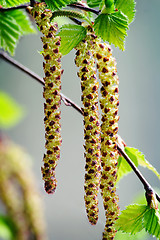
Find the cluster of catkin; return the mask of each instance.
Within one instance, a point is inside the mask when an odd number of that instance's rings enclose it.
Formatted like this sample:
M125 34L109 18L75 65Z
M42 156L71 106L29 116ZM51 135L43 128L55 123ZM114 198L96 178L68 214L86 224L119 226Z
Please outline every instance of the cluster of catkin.
M100 188L103 200L106 218L106 223L103 235L103 240L113 240L116 232L114 224L119 214L118 199L116 192L117 167L118 153L116 144L117 140L118 124L118 107L119 103L118 98L118 79L115 60L112 56L112 52L110 46L99 39L94 33L90 25L87 30L87 37L76 46L76 54L75 63L79 68L78 75L81 79L82 99L83 104L85 152L86 163L85 168L85 182L84 186L85 192L85 202L87 214L90 223L93 225L97 224L99 210L98 205L98 193ZM44 107L45 116L44 120L45 124L45 129L46 147L47 151L44 157L44 167L42 167L42 172L45 183L45 189L47 193L54 193L57 183L55 176L55 168L60 157L60 147L61 143L60 126L60 105L61 99L60 95L61 85L61 54L59 51L60 42L60 37L56 36L58 27L56 23L51 23L52 12L46 8L45 3L37 3L34 7L29 9L43 35L42 39L43 45L43 54L45 62L43 66L45 75L44 80L45 84L44 93L45 102ZM97 78L98 73L101 86L100 90L101 94L100 101L98 96L99 84ZM102 116L100 121L98 106L100 102Z
M118 116L118 107L119 103L118 98L118 79L115 60L112 56L111 48L107 43L102 43L94 34L89 26L87 36L76 48L76 55L75 62L79 69L78 75L81 80L82 97L84 117L84 130L86 167L85 182L84 190L85 188L85 202L88 218L91 224L96 224L98 217L98 202L97 195L100 187L104 206L106 218L106 223L103 235L103 240L109 240L114 239L116 231L114 227L114 224L119 214L118 199L116 192L117 165L118 155L116 144L117 140L118 124L119 117ZM99 77L102 86L100 90L101 94L100 103L102 113L101 124L100 123L98 109L98 83L96 75L98 69Z
M36 190L35 180L33 176L29 165L30 159L29 157L19 146L12 143L7 140L1 139L0 140L0 199L3 204L7 214L12 221L14 225L15 229L15 240L28 240L32 239L39 240L46 240L47 238L45 231L45 223L42 209L43 208L40 196Z
M57 161L59 160L60 156L61 135L60 130L61 130L60 119L61 118L60 113L61 95L60 97L61 83L61 75L63 71L61 68L61 59L62 55L59 51L60 41L60 37L56 35L59 26L55 23L51 23L50 20L52 16L51 10L46 9L46 3L36 3L33 8L29 7L28 10L35 20L43 36L41 39L43 43L43 55L45 62L43 63L44 75L45 73L44 81L45 85L43 95L45 99L44 107L45 119L44 117L45 129L45 134L46 142L45 146L47 151L43 158L44 164L42 168L42 173L45 186L46 193L54 193L57 185L57 181L55 175L55 169L57 165Z

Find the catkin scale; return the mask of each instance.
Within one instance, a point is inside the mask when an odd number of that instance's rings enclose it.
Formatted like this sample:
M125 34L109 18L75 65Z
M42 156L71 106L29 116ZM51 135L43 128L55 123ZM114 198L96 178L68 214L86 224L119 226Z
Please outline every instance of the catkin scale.
M60 110L61 100L60 92L61 88L61 75L63 72L61 68L61 59L62 55L59 51L60 41L60 37L56 35L58 28L58 24L49 22L52 16L52 12L46 8L45 3L36 3L33 8L29 8L29 11L34 18L39 28L43 35L41 39L43 43L43 50L42 54L44 58L45 62L43 64L44 73L45 75L44 80L45 84L43 94L44 99L45 97L44 110L45 116L44 120L45 128L45 137L46 141L45 146L46 150L47 150L43 157L44 165L41 170L42 170L43 179L45 183L45 189L47 193L54 193L57 185L57 181L55 175L55 169L58 161L60 157L60 146L62 141L61 136L61 123L60 125L61 114Z
M97 60L97 66L99 73L99 78L102 84L101 91L101 95L100 104L102 112L102 116L101 121L102 121L101 128L101 162L102 170L100 187L105 211L106 218L106 222L105 229L103 233L103 240L113 240L116 232L114 224L118 217L119 213L118 200L118 196L116 195L116 191L117 167L118 153L116 145L117 140L118 124L119 117L118 114L118 107L119 103L118 98L118 84L119 82L117 74L116 66L116 62L112 55L111 49L108 44L104 43L97 42L96 46L95 57Z
M85 200L86 210L89 221L92 225L96 225L98 218L98 211L99 213L98 204L98 199L97 195L99 190L100 176L101 167L100 162L100 125L98 109L98 89L99 85L97 81L95 64L95 60L93 56L94 48L94 35L88 31L86 38L80 43L76 47L77 52L76 53L75 63L79 68L78 76L80 77L81 81L82 96L81 98L83 103L84 123L84 132L85 146L84 144L86 161L85 170L86 170L85 177L85 185L84 183L85 194L84 198Z

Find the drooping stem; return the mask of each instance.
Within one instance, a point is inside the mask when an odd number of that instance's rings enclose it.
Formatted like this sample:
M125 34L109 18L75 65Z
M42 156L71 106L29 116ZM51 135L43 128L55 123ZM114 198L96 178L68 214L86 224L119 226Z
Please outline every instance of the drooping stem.
M30 76L38 82L44 85L44 83L43 78L42 78L38 75L11 57L6 53L2 51L0 51L0 58L1 58L7 62L14 66L18 69ZM138 169L133 163L132 161L125 152L122 147L117 144L117 148L119 152L130 165L132 169L135 173L136 175L142 183L142 184L146 186L145 188L146 190L148 185L151 189L151 190L155 192L153 189L148 183L147 181ZM83 115L83 110L75 103L69 98L65 96L65 95L61 93L61 96L62 100L66 106L68 106L72 107L78 112L82 115ZM155 193L156 195L157 200L160 202L160 196L156 193ZM137 170L139 173L140 174L136 174ZM143 177L140 177L141 176Z

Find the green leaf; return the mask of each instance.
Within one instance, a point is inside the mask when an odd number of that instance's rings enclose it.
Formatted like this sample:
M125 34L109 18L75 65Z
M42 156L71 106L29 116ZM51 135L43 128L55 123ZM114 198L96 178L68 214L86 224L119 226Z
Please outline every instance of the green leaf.
M132 235L129 233L125 233L121 231L119 231L116 233L115 240L145 240L147 239L147 235L148 235L145 230L142 230L141 232L134 234L136 235Z
M5 240L10 240L14 239L16 231L14 224L10 218L6 216L0 216L0 238L7 239Z
M132 171L132 169L125 159L121 156L119 156L118 163L118 176L117 181L118 181L125 175L126 175ZM125 151L127 154L131 159L136 166L137 168L138 166L138 161L136 156L131 152L129 152L127 147L126 146Z
M148 168L150 170L160 179L160 175L154 167L145 159L145 155L138 150L139 149L128 147L126 147L125 150L127 154L131 159L132 161L134 156L137 160L139 166L140 164L140 166Z
M30 2L27 0L0 0L0 5L5 8L17 6L22 4Z
M47 3L48 8L52 10L56 10L61 9L61 8L67 6L65 5L70 4L76 1L74 0L55 0L57 1L53 0L45 0L46 5Z
M100 14L95 20L94 26L95 32L95 33L105 41L108 41L111 45L111 43L123 50L124 50L124 45L125 37L127 34L128 24L128 20L127 18L122 12L118 11L117 12L110 14Z
M63 25L60 30L60 33L58 34L61 38L61 43L60 50L63 55L65 55L69 53L75 46L77 46L80 41L85 38L86 34L86 30L83 26L68 24L67 25Z
M5 93L1 91L0 92L0 127L1 129L4 128L12 127L18 123L22 118L24 115L24 111L21 106L14 101L16 100L13 99Z
M115 0L115 7L119 10L123 12L128 18L129 22L129 24L134 20L135 16L135 6L136 4L134 0Z
M87 2L88 6L92 8L93 7L98 7L102 1L103 0L87 0Z
M160 236L160 216L157 210L148 207L148 211L145 212L144 217L143 225L144 225L146 231L150 234L158 238L159 240Z
M19 10L12 10L14 11L10 11L2 12L0 14L0 48L2 48L6 51L7 51L12 55L14 55L15 49L17 45L19 38L23 35L33 33L34 31L33 27L32 27L28 18L26 14Z
M122 211L119 217L119 218L116 223L116 229L119 230L133 234L134 234L141 231L143 228L143 223L142 225L144 215L148 208L146 205L139 205L135 204L133 205L128 205L126 209Z
M21 34L21 33L20 29L15 20L10 14L9 12L3 12L5 13L0 13L0 48L2 48L6 51L7 51L12 55L13 55L18 41Z
M30 20L28 16L25 12L20 10L18 10L14 11L16 10L10 12L10 16L12 16L15 20L20 29L21 33L21 35L25 35L33 33L36 33L36 31L34 27L32 25Z

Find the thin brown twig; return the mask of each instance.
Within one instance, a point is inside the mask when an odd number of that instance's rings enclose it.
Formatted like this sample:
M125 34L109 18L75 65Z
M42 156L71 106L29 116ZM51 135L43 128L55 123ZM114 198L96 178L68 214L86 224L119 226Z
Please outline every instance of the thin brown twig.
M0 58L1 58L14 66L27 74L43 85L44 85L44 81L43 78L42 78L38 75L32 71L28 68L23 65L11 57L5 52L4 51L0 51ZM70 106L72 107L80 113L83 114L83 112L81 108L70 99L63 94L61 92L61 98L65 105Z
M72 3L74 4L70 4L66 5L69 7L76 8L83 10L87 12L91 12L97 15L99 15L100 11L93 9L83 5L84 4L78 3Z
M121 154L131 167L134 172L139 179L143 185L146 192L146 193L150 193L150 191L155 192L156 197L159 202L160 202L160 197L153 189L135 165L125 152L123 148L117 143L117 148L120 154ZM6 53L2 51L0 51L0 58L1 58L19 69L27 74L37 81L43 85L44 85L44 81L43 78L42 78L32 71L14 59L12 58ZM70 99L63 94L61 92L61 98L65 105L68 106L72 107L76 110L82 115L83 115L83 110L76 104Z

